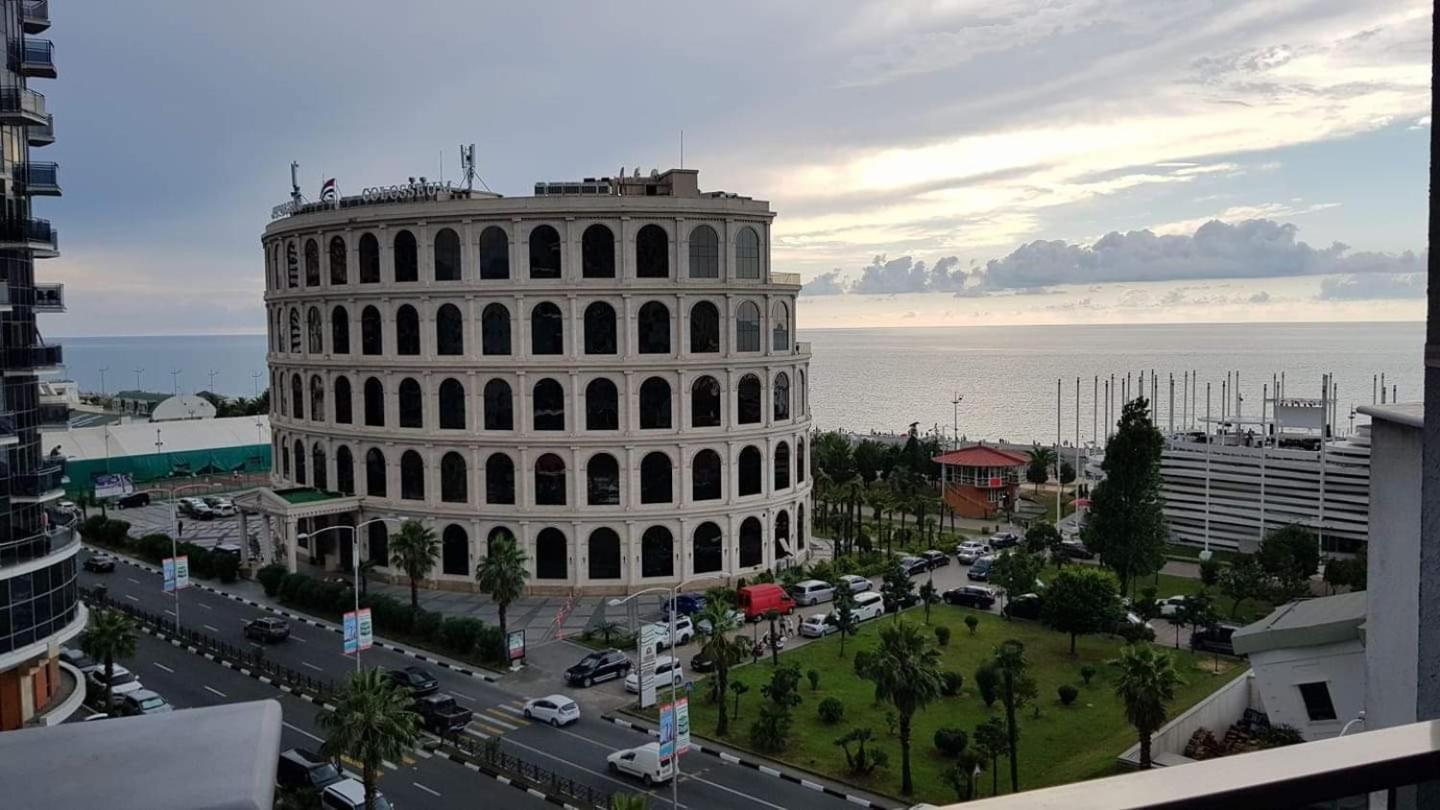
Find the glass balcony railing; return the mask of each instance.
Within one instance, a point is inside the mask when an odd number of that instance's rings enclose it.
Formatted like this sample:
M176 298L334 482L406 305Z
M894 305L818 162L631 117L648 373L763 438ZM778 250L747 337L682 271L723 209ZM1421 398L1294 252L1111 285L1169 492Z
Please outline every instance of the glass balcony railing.
M19 71L23 76L39 78L55 78L57 74L54 59L54 43L45 39L36 39L27 37L22 40L19 55Z
M800 273L782 272L772 272L770 275L772 284L795 285L801 285Z
M64 283L42 283L35 285L33 309L37 312L65 312Z
M14 440L18 437L18 420L16 414L12 411L0 411L0 443L8 443Z
M43 125L48 121L45 98L43 94L25 88L13 87L0 88L0 123L20 125Z
M16 347L3 350L7 369L17 370L22 369L44 369L56 367L63 364L63 354L61 346L42 345L29 347Z
M40 403L36 409L36 416L38 424L42 427L64 427L68 426L70 407L63 403Z
M0 249L31 249L37 257L42 258L58 255L58 232L47 220L35 218L0 220Z
M54 162L28 162L15 165L13 172L16 179L23 183L28 193L32 195L51 196L59 196L61 191L58 181L58 164Z
M53 115L45 115L45 123L41 124L29 123L26 130L27 140L30 146L40 147L52 144L55 139L54 132Z
M56 465L40 468L28 473L12 474L10 478L11 498L39 499L63 490L63 467Z
M24 32L28 34L40 33L48 29L51 23L48 0L25 0L22 7L21 20Z
M52 525L51 529L35 532L25 537L0 544L0 568L44 557L64 551L81 540L72 522L67 525Z

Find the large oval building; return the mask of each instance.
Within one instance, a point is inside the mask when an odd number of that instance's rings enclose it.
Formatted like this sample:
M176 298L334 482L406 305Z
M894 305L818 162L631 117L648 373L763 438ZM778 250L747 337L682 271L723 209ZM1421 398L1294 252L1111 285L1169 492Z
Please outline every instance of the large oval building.
M433 576L438 587L470 588L490 538L505 530L515 535L530 561L533 592L615 592L760 571L805 553L810 486L808 455L808 345L793 340L798 276L771 271L769 203L723 192L700 192L693 169L536 185L534 196L514 198L414 182L319 203L282 206L264 235L276 490L335 494L354 511L315 520L356 524L375 517L418 518L433 527L444 548ZM386 569L387 524L377 522L360 531L360 553ZM316 544L308 553L348 558L349 550Z

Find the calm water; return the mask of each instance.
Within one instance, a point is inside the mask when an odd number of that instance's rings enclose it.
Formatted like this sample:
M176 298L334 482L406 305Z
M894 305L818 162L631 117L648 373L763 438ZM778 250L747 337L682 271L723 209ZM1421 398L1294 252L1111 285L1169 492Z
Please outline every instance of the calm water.
M1372 375L1384 372L1403 400L1421 397L1423 324L1162 325L917 328L848 330L801 330L798 338L812 342L811 407L819 427L900 432L911 422L950 429L953 393L961 393L960 431L967 436L1024 441L1055 436L1055 379L1064 377L1063 432L1068 441L1075 435L1075 377L1081 377L1081 438L1091 438L1093 375L1160 372L1159 420L1167 421L1168 372L1176 374L1177 421L1183 370L1199 371L1198 411L1204 413L1204 382L1212 382L1213 407L1218 416L1221 384L1227 371L1239 371L1246 414L1258 415L1262 386L1283 370L1290 396L1319 396L1321 373L1333 372L1338 385L1342 423L1351 406L1371 402ZM262 391L265 384L265 337L237 336L63 338L68 372L87 392L101 389L99 368L106 367L105 386L109 392L136 386L135 368L141 368L141 386L151 390L172 390L172 370L178 369L181 392L211 388L209 372L215 371L213 390L229 395L253 396L256 371Z

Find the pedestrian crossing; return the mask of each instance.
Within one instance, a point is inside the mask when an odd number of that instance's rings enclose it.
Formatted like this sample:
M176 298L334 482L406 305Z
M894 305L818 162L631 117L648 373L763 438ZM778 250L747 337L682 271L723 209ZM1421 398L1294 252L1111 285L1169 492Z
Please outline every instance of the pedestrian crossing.
M467 731L474 736L484 739L499 737L528 725L532 722L523 716L524 701L512 700L492 706L488 706L476 711Z

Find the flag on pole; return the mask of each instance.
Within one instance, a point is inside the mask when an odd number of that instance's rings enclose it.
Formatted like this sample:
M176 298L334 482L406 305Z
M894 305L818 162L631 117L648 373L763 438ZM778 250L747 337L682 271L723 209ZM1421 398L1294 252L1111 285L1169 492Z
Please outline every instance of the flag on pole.
M338 208L338 193L335 179L331 178L324 181L320 196L320 201L332 203Z

